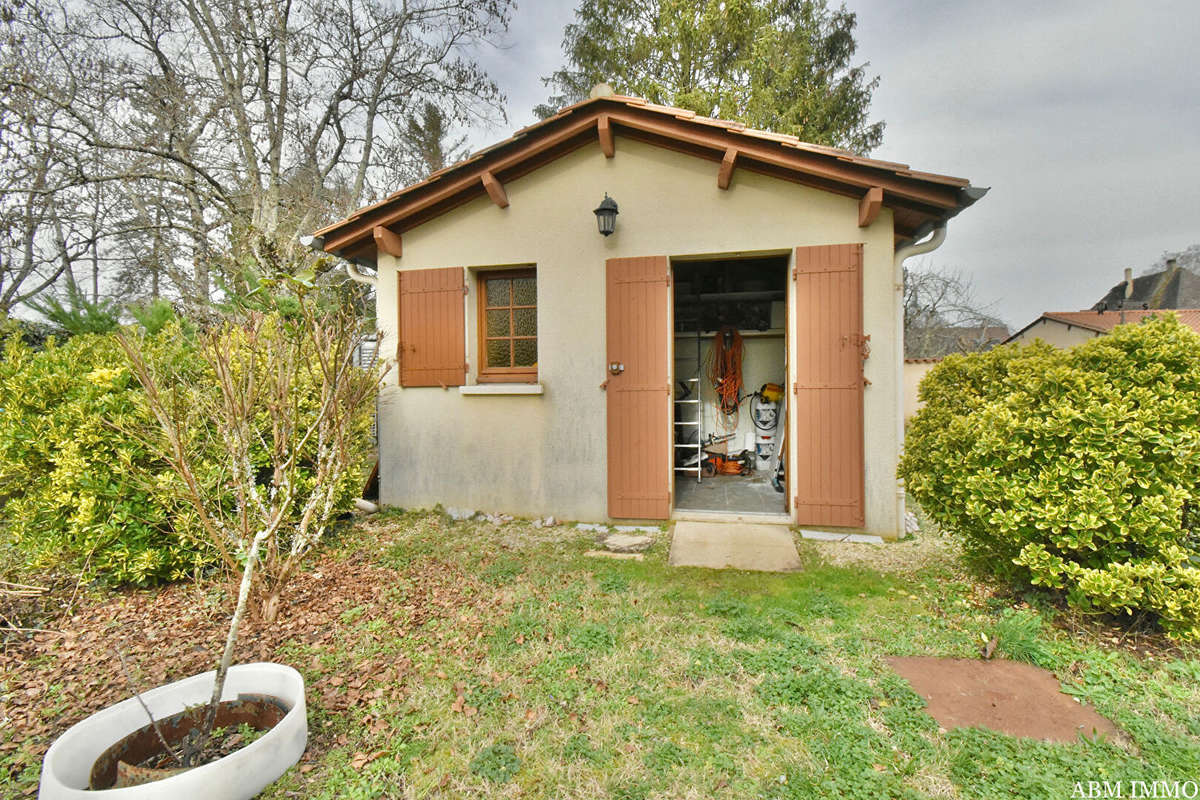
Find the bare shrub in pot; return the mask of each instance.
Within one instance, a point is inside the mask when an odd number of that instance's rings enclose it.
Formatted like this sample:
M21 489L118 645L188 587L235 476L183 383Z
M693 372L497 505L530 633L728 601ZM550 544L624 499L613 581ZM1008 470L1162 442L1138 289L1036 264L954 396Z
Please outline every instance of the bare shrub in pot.
M180 479L182 497L196 515L206 539L229 568L242 570L239 591L201 735L209 736L243 618L253 599L265 621L275 622L282 591L306 555L321 541L333 520L357 498L372 406L382 371L356 366L354 356L363 337L362 320L350 303L322 295L307 282L286 276L261 283L253 306L242 305L196 335L195 347L208 379L171 374L170 365L156 365L144 357L138 340L125 332L119 338L134 373L145 390L146 403L161 429L161 453ZM200 457L212 444L196 440L205 435L219 436L225 457L218 482L199 471L213 468Z

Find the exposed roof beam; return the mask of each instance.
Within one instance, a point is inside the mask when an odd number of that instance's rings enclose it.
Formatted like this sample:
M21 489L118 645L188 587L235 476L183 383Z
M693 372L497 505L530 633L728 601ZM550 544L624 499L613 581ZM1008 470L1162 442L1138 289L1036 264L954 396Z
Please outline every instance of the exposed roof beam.
M507 196L502 184L498 181L490 171L484 171L481 176L482 183L489 197L498 207L503 208L508 207L509 203Z
M753 159L767 164L793 169L813 176L832 180L865 190L874 185L880 185L896 198L923 203L942 209L958 208L957 192L959 187L941 186L922 186L915 180L906 179L901 176L882 176L869 178L862 175L863 169L846 163L815 155L803 150L764 139L761 144L748 137L740 137L737 147L739 160ZM613 110L610 114L613 123L633 129L670 138L705 148L719 148L723 150L730 146L729 139L740 134L719 129L701 131L685 120L656 119L630 108Z
M355 212L347 219L329 226L318 233L328 234L325 241L326 252L337 252L364 235L364 227L369 234L371 224L388 226L436 204L457 193L480 185L480 172L469 172L462 177L435 187L428 183L420 186L420 200L413 199L397 208L387 209L388 204L409 193L405 190L385 200ZM521 163L530 157L555 147L596 125L595 118L585 118L563 128L527 149L506 155L491 165L491 172L498 172ZM377 217L369 223L363 218L371 216ZM334 233L340 229L345 232Z
M874 185L862 197L859 204L859 218L858 223L859 227L868 227L876 220L882 207L883 197L883 188Z
M402 254L402 241L401 236L396 234L387 228L382 226L375 226L373 229L373 237L378 251L396 258L401 258Z
M738 150L732 146L726 149L722 159L717 178L717 185L719 189L725 190L729 188L736 161L738 154Z
M613 130L608 115L602 115L598 117L597 126L600 145L602 151L606 158L612 158L615 153L615 144Z

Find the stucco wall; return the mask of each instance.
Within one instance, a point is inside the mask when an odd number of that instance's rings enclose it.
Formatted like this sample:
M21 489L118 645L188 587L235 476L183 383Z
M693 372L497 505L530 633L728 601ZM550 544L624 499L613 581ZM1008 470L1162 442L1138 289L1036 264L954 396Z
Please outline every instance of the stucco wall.
M897 533L895 494L897 372L892 361L895 305L892 271L892 221L887 208L867 230L857 227L857 200L738 170L728 191L716 188L718 164L618 136L616 157L606 160L597 145L584 147L504 186L511 204L502 210L483 196L403 234L403 259L379 258L378 320L386 341L380 353L395 354L397 312L397 269L463 266L471 269L536 263L538 274L539 374L545 394L525 397L462 396L457 389L398 388L394 371L380 397L381 498L385 504L415 507L442 505L584 520L607 519L605 395L605 260L612 257L788 252L799 245L864 242L864 319L874 355L865 363L866 529L889 537ZM615 234L599 236L592 211L606 191L621 205ZM466 298L469 383L477 366L474 284ZM789 280L789 308L795 304Z
M1038 339L1058 348L1069 348L1092 339L1101 334L1076 326L1071 326L1058 321L1043 318L1012 340L1026 345Z
M924 405L918 398L918 391L920 382L931 369L938 364L933 361L919 360L921 361L907 361L904 365L904 419L906 426L916 412Z

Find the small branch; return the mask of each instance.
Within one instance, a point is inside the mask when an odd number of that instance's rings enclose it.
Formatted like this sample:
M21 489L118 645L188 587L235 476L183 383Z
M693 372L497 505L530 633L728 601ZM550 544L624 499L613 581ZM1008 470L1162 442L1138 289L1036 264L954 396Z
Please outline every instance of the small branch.
M124 675L131 690L149 719L162 747L179 766L187 766L168 744L158 723L143 700L133 678L124 654L119 648L111 648L117 656L121 664Z

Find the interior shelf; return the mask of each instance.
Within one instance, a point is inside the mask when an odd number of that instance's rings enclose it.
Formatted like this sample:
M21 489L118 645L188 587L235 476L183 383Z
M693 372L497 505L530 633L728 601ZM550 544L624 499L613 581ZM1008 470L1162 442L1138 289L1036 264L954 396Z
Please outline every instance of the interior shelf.
M741 330L739 332L743 339L750 338L781 338L787 335L786 329L777 328L764 331L756 330ZM696 339L696 333L676 332L675 336L676 340L683 339ZM711 332L701 335L702 340L710 341L715 332ZM694 358L678 358L675 360L694 360Z

